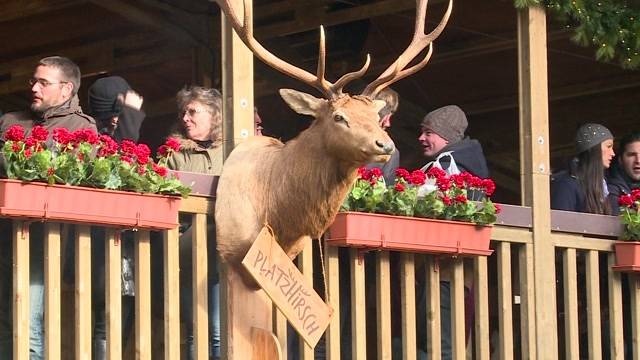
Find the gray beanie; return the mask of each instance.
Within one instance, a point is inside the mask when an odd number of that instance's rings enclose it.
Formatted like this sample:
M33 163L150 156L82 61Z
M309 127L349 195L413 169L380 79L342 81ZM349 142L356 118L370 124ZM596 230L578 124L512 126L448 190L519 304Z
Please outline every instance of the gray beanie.
M427 114L422 121L422 128L430 130L446 140L450 143L454 143L462 140L468 125L467 119L465 114L461 108L455 105L449 105L437 109Z
M578 154L591 148L601 143L606 140L614 138L611 132L605 127L599 124L592 123L588 123L581 126L580 127L577 132L575 141L576 151Z

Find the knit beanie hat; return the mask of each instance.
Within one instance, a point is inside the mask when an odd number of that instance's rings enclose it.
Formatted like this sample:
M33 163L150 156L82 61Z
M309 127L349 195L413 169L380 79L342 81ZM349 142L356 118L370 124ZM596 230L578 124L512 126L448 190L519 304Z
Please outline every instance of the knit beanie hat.
M120 114L123 105L118 100L118 95L124 95L127 91L131 89L128 83L122 78L118 76L112 76L99 79L88 89L88 110L90 115L99 120L105 120Z
M576 136L575 144L576 148L576 153L580 153L589 149L601 143L606 140L614 138L611 132L605 127L599 124L592 123L588 123L581 126L578 130Z
M430 130L446 140L450 143L454 143L462 140L468 125L467 119L465 114L461 108L455 105L449 105L435 110L427 114L422 121L422 128Z

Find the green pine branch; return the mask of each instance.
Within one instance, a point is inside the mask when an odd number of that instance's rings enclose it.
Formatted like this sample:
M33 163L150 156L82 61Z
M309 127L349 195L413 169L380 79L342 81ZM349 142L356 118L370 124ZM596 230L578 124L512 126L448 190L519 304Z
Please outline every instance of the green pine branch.
M640 9L631 7L623 0L514 0L515 8L523 8L536 5L544 5L565 25L574 28L575 33L571 40L582 46L592 46L596 49L595 54L596 59L600 61L618 61L623 68L630 69L638 69L640 65Z

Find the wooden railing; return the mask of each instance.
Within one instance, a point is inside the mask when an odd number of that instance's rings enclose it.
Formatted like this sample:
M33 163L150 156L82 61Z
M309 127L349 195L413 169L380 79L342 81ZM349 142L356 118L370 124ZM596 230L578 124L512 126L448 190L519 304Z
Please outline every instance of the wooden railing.
M623 307L623 275L610 270L613 263L612 243L619 230L618 218L552 211L552 240L556 249L556 258L546 263L557 283L547 285L558 289L557 309L535 307L534 296L531 214L529 208L507 206L492 233L494 254L488 257L446 259L424 254L377 252L364 253L358 250L323 246L324 266L322 271L317 243L309 244L297 262L323 297L326 282L328 301L335 310L330 327L314 351L287 329L285 318L276 311L273 324L285 357L289 359L372 359L390 359L393 353L405 359L441 359L440 281L446 276L450 282L451 306L451 350L455 359L463 359L469 352L476 359L536 358L541 354L552 354L551 358L623 358L626 346L632 357L639 358L640 291L638 275L628 275L629 301ZM184 335L180 332L178 229L163 232L159 237L145 230L135 233L135 342L122 349L120 248L119 229L109 229L105 247L106 303L108 354L110 359L180 358ZM45 354L48 359L90 359L92 343L92 303L90 226L76 224L74 237L66 237L67 224L47 223L45 227ZM214 201L208 197L196 195L182 201L181 214L191 217L194 231L193 264L194 337L199 360L208 358L207 297L207 223L212 220ZM29 225L23 220L14 218L12 227L14 296L13 301L14 359L29 359ZM163 301L162 326L154 324L152 308L161 298L152 292L152 274L151 247L163 243L162 263ZM75 279L72 293L64 291L63 276L64 240L75 242ZM550 312L559 324L544 334L535 334L535 314L539 312ZM536 336L547 336L557 339L557 348L536 348ZM61 316L70 303L74 304L73 320ZM465 321L473 325L471 333L465 336ZM74 336L64 330L72 328Z

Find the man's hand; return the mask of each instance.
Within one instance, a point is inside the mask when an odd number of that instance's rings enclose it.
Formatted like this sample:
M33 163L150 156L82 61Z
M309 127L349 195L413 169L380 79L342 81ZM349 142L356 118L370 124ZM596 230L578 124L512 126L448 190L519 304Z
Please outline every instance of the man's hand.
M125 107L126 106L132 108L136 110L140 110L143 103L143 97L134 91L132 90L128 90L126 94L124 96L122 95L118 95L118 97Z

